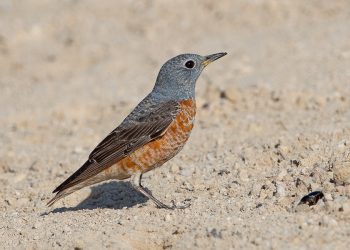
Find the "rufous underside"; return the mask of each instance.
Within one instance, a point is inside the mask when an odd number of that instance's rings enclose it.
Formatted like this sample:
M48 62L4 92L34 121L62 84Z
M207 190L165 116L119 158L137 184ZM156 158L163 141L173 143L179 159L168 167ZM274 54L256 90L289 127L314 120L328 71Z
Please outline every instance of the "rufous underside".
M131 153L131 154L105 170L103 173L107 179L124 179L129 177L135 173L140 172L144 173L155 168L160 166L173 157L180 151L188 139L194 123L194 119L196 111L195 101L190 99L188 100L184 100L180 102L181 107L179 113L161 137L145 145Z

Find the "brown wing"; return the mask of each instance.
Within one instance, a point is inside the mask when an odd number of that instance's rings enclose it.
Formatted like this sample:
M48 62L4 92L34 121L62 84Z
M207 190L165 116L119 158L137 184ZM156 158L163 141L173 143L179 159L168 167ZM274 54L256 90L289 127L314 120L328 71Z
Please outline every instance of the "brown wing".
M119 161L140 147L157 138L162 136L171 123L175 118L180 108L178 102L174 101L169 101L153 107L151 112L146 112L142 116L136 117L134 115L131 122L123 123L109 134L91 153L87 162L64 182L53 191L55 193L75 185L95 175Z

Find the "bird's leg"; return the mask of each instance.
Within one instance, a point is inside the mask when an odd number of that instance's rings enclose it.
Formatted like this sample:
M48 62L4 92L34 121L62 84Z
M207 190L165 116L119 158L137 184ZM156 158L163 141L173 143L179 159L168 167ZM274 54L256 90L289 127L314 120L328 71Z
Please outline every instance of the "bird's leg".
M138 173L132 176L131 177L131 183L134 188L145 196L150 199L156 204L158 208L173 209L177 208L178 209L182 209L186 208L190 206L190 204L189 204L182 206L176 206L173 200L172 202L172 206L169 206L163 203L157 199L150 193L145 190L141 183L142 175L142 173Z

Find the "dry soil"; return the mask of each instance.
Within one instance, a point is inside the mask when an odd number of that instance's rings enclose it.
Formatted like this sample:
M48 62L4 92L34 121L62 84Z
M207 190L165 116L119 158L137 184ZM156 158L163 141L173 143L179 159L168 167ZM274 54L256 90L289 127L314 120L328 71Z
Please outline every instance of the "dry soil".
M36 0L18 1L0 0L0 247L4 249L215 249L346 249L350 243L350 1L308 0L164 1L98 1L66 0L62 1ZM52 196L51 192L86 160L89 153L104 136L117 126L139 101L151 90L159 69L166 60L178 54L188 52L204 54L227 51L227 56L207 67L197 83L197 99L198 109L194 131L183 151L164 166L145 175L144 184L155 196L166 202L190 199L192 204L188 209L171 211L156 208L153 203L132 189L128 182L106 182L77 192L56 204L54 208L47 208L46 203ZM320 189L326 197L313 206L297 205L303 195Z

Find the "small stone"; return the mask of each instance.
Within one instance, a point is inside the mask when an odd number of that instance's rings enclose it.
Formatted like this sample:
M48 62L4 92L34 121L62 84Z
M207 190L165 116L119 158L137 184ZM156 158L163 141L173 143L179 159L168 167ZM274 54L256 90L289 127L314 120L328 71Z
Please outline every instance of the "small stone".
M190 192L194 191L194 187L191 183L187 182L183 182L181 188L187 190L188 191L192 191Z
M318 201L324 197L324 194L320 191L314 191L304 196L301 200L298 205L307 204L305 205L311 206L316 205Z
M228 193L226 188L221 188L219 191L219 193L223 195L224 196L228 196Z
M171 217L168 213L165 217L165 221L169 222L169 220L170 222L172 218Z
M253 187L251 188L249 193L251 194L249 195L252 195L256 197L258 197L260 193L261 188L261 184L259 183L255 183L251 186Z
M173 173L178 173L180 169L180 167L176 164L172 164L172 166L170 168L170 172Z
M285 197L286 195L284 184L280 182L277 182L276 186L277 192L277 197Z
M277 180L279 181L282 181L287 174L287 171L284 169L283 168L277 176Z
M41 223L37 221L33 226L33 227L31 228L36 229L40 228L42 224Z
M284 154L284 155L289 153L291 151L290 148L284 145L283 145L279 147L282 154Z
M342 141L338 143L337 147L340 152L344 152L346 148L347 142L346 140L342 140Z
M328 201L333 201L333 198L331 194L329 193L325 193L324 196L325 200Z
M334 175L334 179L337 185L343 185L350 184L350 162L344 162L334 166L333 171Z

